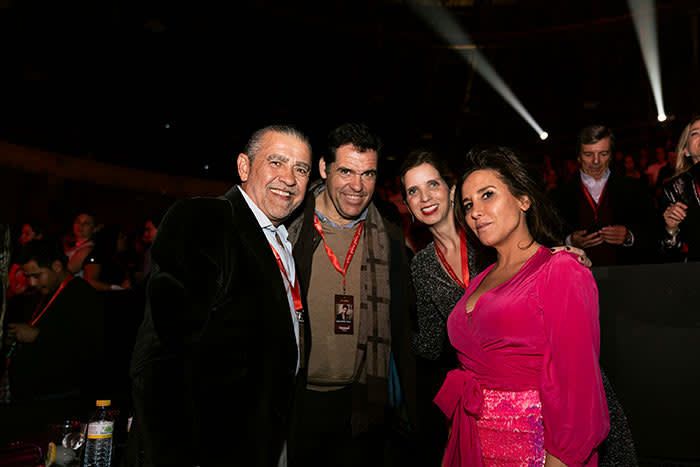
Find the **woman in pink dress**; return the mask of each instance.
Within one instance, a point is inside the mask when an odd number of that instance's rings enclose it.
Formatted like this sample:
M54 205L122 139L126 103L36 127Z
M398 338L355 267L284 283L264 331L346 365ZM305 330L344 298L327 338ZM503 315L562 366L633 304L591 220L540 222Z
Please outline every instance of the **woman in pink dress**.
M598 362L600 341L597 288L590 270L579 263L574 255L564 252L552 254L548 247L562 243L556 232L559 225L558 217L538 185L512 151L501 147L473 148L466 157L467 169L457 186L456 216L459 223L479 242L496 250L497 261L471 280L465 294L449 316L447 326L450 342L456 349L460 365L449 373L435 400L452 424L443 463L446 467L487 466L597 466L597 446L605 439L609 429L608 411Z

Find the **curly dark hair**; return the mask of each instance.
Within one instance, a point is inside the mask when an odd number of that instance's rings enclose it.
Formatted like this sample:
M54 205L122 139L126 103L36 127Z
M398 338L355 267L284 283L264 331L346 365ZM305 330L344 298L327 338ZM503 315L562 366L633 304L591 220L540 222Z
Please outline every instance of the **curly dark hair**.
M535 241L549 247L562 244L562 221L554 206L526 165L521 161L513 150L507 147L499 146L476 146L469 151L465 158L465 169L457 185L457 201L455 205L455 213L456 221L470 236L474 241L479 242L465 221L466 215L461 198L461 191L464 183L468 176L479 170L493 170L507 187L512 195L516 197L527 196L532 206L526 211L526 220L529 231Z

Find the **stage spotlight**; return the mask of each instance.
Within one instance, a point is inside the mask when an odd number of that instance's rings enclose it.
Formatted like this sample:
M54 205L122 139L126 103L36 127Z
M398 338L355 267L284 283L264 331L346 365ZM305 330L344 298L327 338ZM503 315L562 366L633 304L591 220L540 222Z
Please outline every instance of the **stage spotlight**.
M656 14L653 0L628 0L628 5L632 14L634 24L651 87L657 111L659 121L662 122L666 119L662 94L661 74L657 33Z
M549 136L547 132L543 131L539 134L541 140L546 140L548 137Z
M544 140L547 135L525 108L481 52L466 31L457 23L452 15L443 6L431 4L427 5L425 1L415 0L409 0L408 4L423 20L449 44L451 49L456 50L467 63L471 65L488 84L510 104L513 108L540 136Z
M657 117L658 121L661 122L665 122L667 120L667 116L663 114L659 114Z

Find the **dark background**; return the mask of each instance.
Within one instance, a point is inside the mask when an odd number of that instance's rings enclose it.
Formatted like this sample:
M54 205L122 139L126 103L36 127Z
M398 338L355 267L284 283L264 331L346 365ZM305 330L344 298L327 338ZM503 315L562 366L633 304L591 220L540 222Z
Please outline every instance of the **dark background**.
M616 0L569 1L551 0L421 0L419 8L430 9L441 3L458 20L534 118L551 136L546 142L452 49L430 29L403 0L258 1L214 2L130 1L71 2L0 0L1 62L0 140L68 155L168 173L231 181L234 171L233 162L252 130L270 123L293 122L311 135L317 155L322 154L325 133L339 122L355 119L369 121L385 136L387 157L397 164L410 147L419 144L431 145L455 160L475 143L499 143L513 146L529 156L573 157L575 132L585 124L598 120L614 128L622 150L636 153L639 148L675 143L682 127L699 107L698 1L670 0L656 2L664 98L670 121L660 126L627 2Z

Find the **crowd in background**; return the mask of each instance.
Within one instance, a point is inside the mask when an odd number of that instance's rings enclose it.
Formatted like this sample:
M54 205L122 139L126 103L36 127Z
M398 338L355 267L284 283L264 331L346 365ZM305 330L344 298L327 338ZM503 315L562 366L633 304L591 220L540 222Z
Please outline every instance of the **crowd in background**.
M98 384L100 393L107 387L117 407L127 409L130 397L128 373L129 358L139 323L142 319L145 296L145 286L150 269L148 251L155 237L160 216L154 215L140 223L141 229L134 231L115 224L100 222L101 217L92 213L81 212L75 216L71 229L60 232L42 220L29 220L13 229L11 237L13 241L7 291L7 309L4 322L6 332L2 355L7 356L11 341L9 330L17 323L30 323L43 317L41 310L54 295L60 295L54 289L45 294L43 289L47 280L41 273L29 274L25 264L35 257L49 258L47 266L53 262L54 256L65 261L63 267L68 277L81 277L94 291L93 295L78 294L81 311L100 316L99 327L110 330L106 333L88 326L82 333L96 333L103 341L88 361L109 369L98 377L104 379ZM6 403L33 399L37 393L50 393L52 384L49 376L43 375L42 389L34 388L25 393L24 384L9 384L14 379L4 366L9 366L10 356L3 360L3 374L0 389L0 402ZM74 339L64 337L65 349L81 345L82 335ZM34 373L40 374L42 366L34 362ZM49 252L49 256L34 252L37 248ZM43 266L41 258L34 262L39 269ZM80 323L71 323L73 328L80 329Z

